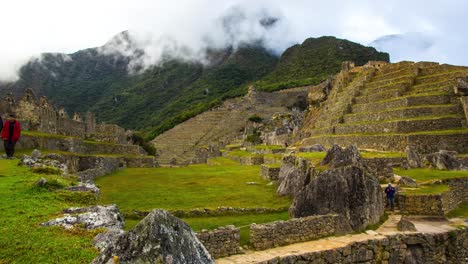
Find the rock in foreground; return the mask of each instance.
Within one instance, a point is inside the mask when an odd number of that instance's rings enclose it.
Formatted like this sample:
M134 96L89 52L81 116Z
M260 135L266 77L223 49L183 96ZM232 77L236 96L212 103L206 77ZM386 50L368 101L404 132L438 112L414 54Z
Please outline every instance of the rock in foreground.
M186 223L167 212L162 210L154 210L137 225L129 231L121 235L100 254L92 263L94 264L109 263L113 263L114 257L118 260L120 264L129 263L165 263L169 264L188 263L214 263L213 259L191 229Z
M338 214L340 221L339 232L361 231L368 225L377 223L384 212L383 193L381 188L377 179L367 172L365 166L361 164L360 154L354 146L343 150L335 145L329 152L323 162L333 168L311 176L310 181L295 195L293 203L289 211L292 217L302 217L315 215Z

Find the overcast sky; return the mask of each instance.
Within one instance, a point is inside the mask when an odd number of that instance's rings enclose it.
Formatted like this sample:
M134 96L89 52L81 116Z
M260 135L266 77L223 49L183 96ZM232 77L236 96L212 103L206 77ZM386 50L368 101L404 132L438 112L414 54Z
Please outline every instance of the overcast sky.
M155 55L149 59L150 63L157 61L160 51L159 45L163 36L196 51L208 43L219 46L227 45L248 40L261 34L270 49L280 52L290 45L302 41L306 38L330 35L348 39L366 45L382 36L394 34L405 34L404 37L390 42L379 42L380 48L390 52L392 61L409 60L426 60L457 64L468 65L468 36L466 28L468 1L460 0L432 0L418 1L388 0L384 1L374 0L328 0L324 1L306 0L173 0L134 0L130 1L112 0L83 0L79 1L49 0L0 0L0 30L1 34L0 49L0 79L11 79L20 65L32 56L45 52L61 52L70 53L89 47L101 46L113 36L124 30L129 30L138 36L148 52ZM235 9L241 10L245 16L243 21L228 35L220 29L220 18ZM277 27L268 31L258 28L254 18L263 14L280 18Z

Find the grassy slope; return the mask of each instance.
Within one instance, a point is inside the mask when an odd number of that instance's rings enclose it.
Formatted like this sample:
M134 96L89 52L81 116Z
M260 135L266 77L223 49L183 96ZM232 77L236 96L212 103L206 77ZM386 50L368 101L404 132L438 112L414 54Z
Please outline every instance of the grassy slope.
M89 232L79 229L74 229L67 231L57 227L40 227L40 223L51 219L56 216L62 209L79 205L79 203L64 201L63 197L56 193L33 187L33 183L42 176L33 174L26 168L16 166L18 160L0 160L0 263L89 263L97 254L91 243L97 232Z
M102 193L102 203L116 203L123 212L133 212L133 210L149 210L154 208L175 209L213 208L220 206L243 207L257 207L276 208L289 207L290 199L276 196L276 185L267 186L268 181L262 179L259 175L259 166L225 165L221 166L193 165L188 167L172 168L126 169L104 177L97 179L96 183L100 186ZM257 182L257 185L247 185L246 182Z
M449 213L448 212L447 217L452 218L458 217L459 218L468 218L468 202L462 202L458 207Z

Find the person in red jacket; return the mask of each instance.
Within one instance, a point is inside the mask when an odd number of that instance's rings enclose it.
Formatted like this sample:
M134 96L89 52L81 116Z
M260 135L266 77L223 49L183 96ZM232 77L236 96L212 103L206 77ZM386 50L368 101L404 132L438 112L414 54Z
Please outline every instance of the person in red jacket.
M15 150L15 146L21 135L21 128L20 124L16 119L16 115L14 114L10 114L8 118L5 122L1 133L1 137L4 141L4 148L8 159L9 158L13 158L13 157Z

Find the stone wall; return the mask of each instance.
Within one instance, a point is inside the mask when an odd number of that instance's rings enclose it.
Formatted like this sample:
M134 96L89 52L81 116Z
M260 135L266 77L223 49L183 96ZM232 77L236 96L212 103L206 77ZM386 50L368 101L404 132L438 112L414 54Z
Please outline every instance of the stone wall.
M321 238L335 234L338 223L338 215L320 215L318 216L312 216L301 218L296 218L285 221L278 221L266 224L252 224L250 227L250 241L254 249L258 250L262 250L275 247Z
M389 179L393 177L393 168L394 166L401 165L405 162L406 158L373 158L369 159L364 159L364 162L367 167L372 174L376 177L380 179Z
M58 137L53 137L37 135L23 135L19 141L16 148L17 150L26 149L42 149L71 152L90 155L101 154L109 154L132 155L138 156L146 154L144 150L140 146L134 145L111 144L81 140L76 138ZM3 151L3 144L0 144L0 150Z
M322 251L311 248L311 252L297 255L292 254L285 256L272 258L271 260L260 262L262 264L281 264L304 263L321 263L325 264L344 263L438 263L456 264L468 263L468 228L443 233L411 234L403 234L393 235L352 243L346 246Z
M397 199L401 214L422 215L436 215L443 216L447 212L445 206L446 208L447 203L444 204L443 199L446 198L451 198L450 191L443 194L429 195L415 195L399 194Z
M405 195L404 193L398 195L398 202L400 210L402 214L425 215L438 215L442 216L454 209L463 201L468 201L468 178L458 178L454 179L447 179L443 181L443 184L447 184L451 189L441 194L431 195Z
M466 133L460 133L458 137L453 135L435 135L405 135L401 134L387 135L376 135L342 136L338 135L332 136L318 136L305 139L301 144L305 146L320 143L326 147L330 147L334 144L345 145L355 144L361 148L372 149L377 149L385 151L395 151L404 152L406 147L410 145L415 146L415 150L419 153L424 154L435 153L442 149L445 150L457 151L459 153L468 153L468 142ZM431 144L427 144L427 142L431 142Z
M211 255L215 258L224 257L241 253L240 246L240 229L233 226L228 226L226 227L221 227L217 229L211 231L203 230L196 234L198 238L202 243Z
M274 180L278 180L279 173L280 171L280 167L276 165L272 165L262 164L261 167L261 172L260 170L261 177L267 180L274 181Z

